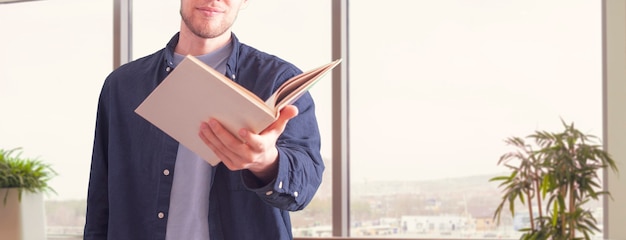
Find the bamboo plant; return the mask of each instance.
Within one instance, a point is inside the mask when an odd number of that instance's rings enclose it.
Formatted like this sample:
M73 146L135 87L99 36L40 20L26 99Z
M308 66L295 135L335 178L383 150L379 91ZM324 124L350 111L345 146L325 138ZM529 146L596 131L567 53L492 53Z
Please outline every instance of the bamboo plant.
M591 235L598 231L597 221L589 209L585 209L585 204L592 200L596 200L603 195L610 197L610 193L602 190L602 186L598 174L600 170L607 168L615 172L619 171L614 161L608 153L602 149L596 136L583 133L574 127L574 123L568 124L562 121L564 131L558 132L536 131L524 138L512 137L506 139L505 143L515 149L502 155L497 163L511 170L509 175L494 177L490 181L501 182L499 187L503 189L502 200L494 213L494 218L499 224L502 211L507 207L511 214L515 216L516 204L521 203L523 207L528 209L530 220L530 227L522 229L523 234L520 239L552 239L556 240L575 239L590 239ZM534 216L533 209L537 209L537 216ZM582 234L581 238L576 234Z
M53 188L48 185L49 180L58 174L51 168L51 166L38 159L26 158L21 157L20 148L10 150L0 149L0 188L18 188L18 197L21 201L21 196L24 191L34 193L46 193L55 192ZM3 203L7 202L9 191L5 191L5 195L3 197Z

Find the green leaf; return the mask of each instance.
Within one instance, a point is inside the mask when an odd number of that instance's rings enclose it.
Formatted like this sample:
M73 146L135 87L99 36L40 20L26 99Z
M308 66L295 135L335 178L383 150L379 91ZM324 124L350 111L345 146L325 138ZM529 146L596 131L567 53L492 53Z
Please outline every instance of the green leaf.
M18 194L19 194L21 200L21 195L23 191L38 193L40 192L45 193L57 193L48 185L48 181L58 174L51 168L51 166L38 159L25 158L21 157L21 148L16 148L10 150L0 149L0 188L19 188ZM5 204L6 202L7 196L5 194L4 198Z

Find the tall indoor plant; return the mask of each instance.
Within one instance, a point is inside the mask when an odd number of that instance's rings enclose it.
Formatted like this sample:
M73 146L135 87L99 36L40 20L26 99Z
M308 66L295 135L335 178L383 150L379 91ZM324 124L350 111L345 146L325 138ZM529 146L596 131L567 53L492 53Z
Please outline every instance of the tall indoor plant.
M49 165L38 159L27 158L23 158L19 148L10 150L0 149L0 200L0 235L2 239L11 240L16 240L45 239L45 213L43 199L43 194L55 191L48 185L48 181L57 174Z
M610 197L610 193L602 190L602 186L598 175L600 169L608 168L616 173L618 170L614 161L598 142L598 138L593 135L586 134L575 128L573 123L569 124L562 121L564 131L558 132L536 131L524 138L514 137L506 139L507 144L515 148L511 151L506 153L501 156L498 164L503 165L510 170L510 174L493 178L489 181L501 182L500 187L504 188L501 202L495 211L494 218L499 222L501 214L506 204L511 214L515 215L516 205L521 203L523 208L527 208L531 219L529 228L521 229L524 233L520 239L590 239L590 235L600 230L597 225L597 221L590 210L585 208L585 204L592 200L597 200L602 194ZM536 216L533 209L537 209Z

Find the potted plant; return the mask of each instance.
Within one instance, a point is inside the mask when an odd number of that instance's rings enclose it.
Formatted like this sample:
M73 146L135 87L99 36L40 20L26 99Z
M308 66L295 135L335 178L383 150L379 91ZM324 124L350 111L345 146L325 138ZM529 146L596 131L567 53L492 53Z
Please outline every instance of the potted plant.
M501 182L499 186L503 189L502 201L496 209L493 218L499 223L505 205L513 216L522 211L518 207L522 207L528 211L531 226L520 229L523 233L520 239L590 239L594 233L600 231L597 225L597 221L591 211L585 206L592 200L596 200L603 195L610 197L610 193L602 190L602 185L598 174L600 170L608 168L615 172L619 171L614 161L608 153L602 149L597 137L582 132L575 128L573 123L567 124L562 120L563 132L536 131L524 138L516 137L511 137L504 141L515 149L500 156L498 164L503 165L511 171L509 175L493 177L490 181Z
M26 158L21 157L21 153L19 148L15 149L9 150L0 149L0 196L2 200L0 204L0 235L4 239L8 240L45 239L45 213L43 199L43 194L49 193L54 191L48 184L49 180L57 174L48 163L47 164L38 159Z

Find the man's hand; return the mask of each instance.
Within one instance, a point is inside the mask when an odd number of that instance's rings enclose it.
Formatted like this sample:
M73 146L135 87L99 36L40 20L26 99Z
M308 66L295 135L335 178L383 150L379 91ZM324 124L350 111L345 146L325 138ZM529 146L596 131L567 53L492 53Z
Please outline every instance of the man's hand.
M298 108L292 105L289 105L282 109L278 119L259 134L255 134L245 129L238 130L239 139L227 130L215 119L210 119L206 122L202 123L199 135L205 144L211 148L218 158L231 170L235 170L248 169L261 180L266 183L275 178L278 170L278 151L276 145L277 140L284 130L289 120L298 115Z

